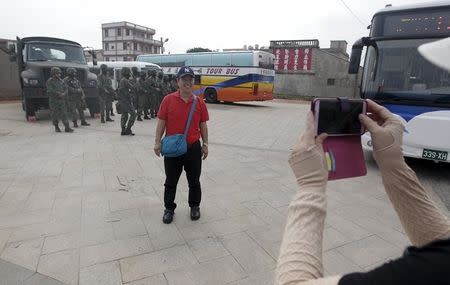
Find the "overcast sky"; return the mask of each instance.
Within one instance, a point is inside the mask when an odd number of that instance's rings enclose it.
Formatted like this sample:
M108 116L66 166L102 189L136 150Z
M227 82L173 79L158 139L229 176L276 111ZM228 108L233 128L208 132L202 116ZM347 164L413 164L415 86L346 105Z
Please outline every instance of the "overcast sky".
M32 36L47 36L63 38L76 41L85 46L101 48L101 24L108 22L126 21L156 29L155 39L162 37L170 39L165 46L167 52L178 53L192 47L204 47L212 49L235 48L250 45L268 46L271 40L319 39L321 47L329 47L329 40L345 40L349 43L348 51L357 38L368 35L367 27L374 13L388 4L397 5L427 2L423 0L372 0L368 1L354 0L343 0L360 20L353 16L340 0L227 0L223 1L213 0L195 0L187 1L177 0L143 1L105 0L55 1L45 0L33 1L18 0L10 1L2 0L0 12L0 38L13 39L17 36L21 37Z

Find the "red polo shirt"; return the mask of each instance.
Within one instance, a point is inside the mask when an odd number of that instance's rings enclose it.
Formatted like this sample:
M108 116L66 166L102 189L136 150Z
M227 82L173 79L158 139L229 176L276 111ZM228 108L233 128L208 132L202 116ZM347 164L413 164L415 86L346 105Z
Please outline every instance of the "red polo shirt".
M164 97L158 112L158 118L166 121L166 136L177 134L183 134L186 126L193 100L193 96L186 102L182 99L179 90ZM187 136L187 143L192 144L201 138L200 128L200 123L208 121L209 117L208 111L206 105L202 99L198 96L196 106Z

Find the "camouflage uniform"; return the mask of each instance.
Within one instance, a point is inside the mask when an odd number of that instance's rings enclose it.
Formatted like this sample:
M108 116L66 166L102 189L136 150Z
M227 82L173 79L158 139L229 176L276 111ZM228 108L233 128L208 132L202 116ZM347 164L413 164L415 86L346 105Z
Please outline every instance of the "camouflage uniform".
M112 83L111 79L107 76L107 67L104 63L100 66L101 72L97 77L99 94L99 101L101 116L101 123L105 123L105 113L106 115L106 121L114 122L110 117L110 115L112 108L112 103L114 95L114 91L112 87Z
M131 129L134 123L136 118L136 114L134 104L134 86L131 82L130 77L130 69L124 66L121 71L122 75L122 79L120 81L119 85L119 89L118 99L122 113L121 120L121 128L122 130L121 135L134 135Z
M49 98L49 105L51 113L52 120L55 127L55 132L61 132L58 125L60 120L62 121L65 127L65 132L73 132L73 129L70 128L67 118L67 113L65 98L67 91L67 87L64 82L61 78L61 70L57 67L51 67L51 77L47 80L46 85L47 95Z
M177 79L175 75L169 75L169 81L170 79L169 86L170 84L171 93L176 92L178 89Z
M147 109L148 103L147 104L148 99L148 95L149 89L146 83L146 72L142 71L140 75L140 77L137 83L136 84L136 88L135 88L137 95L137 102L138 100L137 109L137 119L138 121L142 121L142 113L144 113L144 119L150 119L148 115L148 107Z
M110 114L111 116L115 116L113 109L113 103L117 98L116 90L113 89L114 92L112 94L108 94L110 97L111 104L110 107ZM112 82L111 78L115 77L114 76L114 71L107 71L108 79L110 86L112 86Z
M129 79L133 86L134 86L133 90L134 96L134 101L133 101L135 108L137 107L138 95L137 97L138 92L137 91L137 87L136 85L139 80L139 72L137 67L132 67L131 69L131 73L132 75L130 79Z
M87 126L91 125L86 122L84 114L84 110L86 105L84 99L85 96L80 83L76 76L76 69L72 68L67 68L67 77L64 78L64 82L67 87L67 94L66 98L67 110L69 115L73 122L74 127L78 127L77 120L79 115L82 126Z
M157 84L156 86L157 78L156 80L157 71L153 69L148 71L148 75L149 75L146 81L146 85L149 89L149 106L151 118L154 118L156 114L157 110Z
M164 73L161 71L158 72L158 77L156 81L156 87L157 91L156 102L156 112L158 112L159 111L160 105L165 94L164 93L164 84L163 79Z
M169 77L168 75L164 75L163 80L163 98L167 95L173 92L172 91L172 90Z

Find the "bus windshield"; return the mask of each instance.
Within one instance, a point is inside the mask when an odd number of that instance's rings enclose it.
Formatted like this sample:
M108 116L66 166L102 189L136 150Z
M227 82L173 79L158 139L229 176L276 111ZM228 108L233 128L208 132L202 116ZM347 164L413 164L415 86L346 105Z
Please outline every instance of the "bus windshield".
M419 54L418 47L423 44L437 39L408 39L406 40L388 40L376 42L376 48L372 46L368 48L364 71L362 91L365 98L370 98L380 100L405 101L422 101L431 104L434 102L450 104L450 77L449 72L438 67L429 62Z
M39 43L33 42L28 44L27 53L27 61L62 61L75 63L86 64L84 54L82 48L78 46L61 44L49 43Z

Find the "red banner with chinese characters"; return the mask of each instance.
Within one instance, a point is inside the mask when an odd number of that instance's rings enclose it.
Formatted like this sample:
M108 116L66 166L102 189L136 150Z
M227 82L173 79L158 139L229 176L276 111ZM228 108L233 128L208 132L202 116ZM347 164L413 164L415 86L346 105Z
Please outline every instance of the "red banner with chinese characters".
M312 71L312 48L274 48L273 53L275 56L275 71Z

